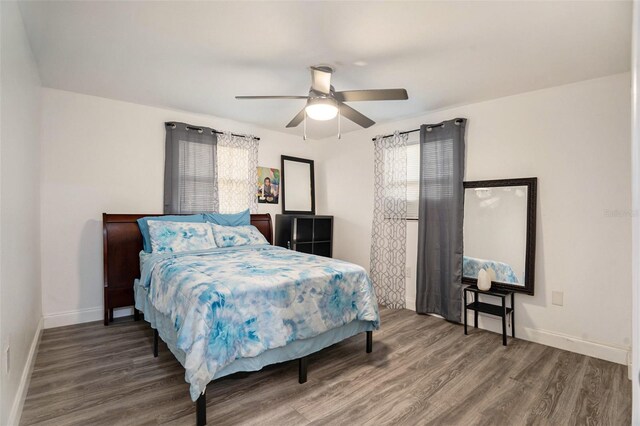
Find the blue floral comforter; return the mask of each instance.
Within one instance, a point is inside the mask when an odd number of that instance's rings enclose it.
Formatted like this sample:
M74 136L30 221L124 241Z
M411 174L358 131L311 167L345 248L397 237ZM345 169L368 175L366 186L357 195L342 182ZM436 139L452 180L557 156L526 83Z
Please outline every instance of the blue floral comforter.
M140 283L147 289L149 300L156 310L171 318L177 335L177 347L185 353L186 380L190 383L191 398L195 401L218 371L236 359L256 356L270 349L281 347L295 340L310 338L356 320L371 321L377 329L380 322L375 294L370 279L362 267L342 261L300 253L273 246L262 245L225 248L179 253L151 254L144 260Z
M463 276L477 279L480 269L485 269L492 268L496 274L496 282L519 284L518 279L513 269L509 264L492 260L487 260L464 256L463 259Z

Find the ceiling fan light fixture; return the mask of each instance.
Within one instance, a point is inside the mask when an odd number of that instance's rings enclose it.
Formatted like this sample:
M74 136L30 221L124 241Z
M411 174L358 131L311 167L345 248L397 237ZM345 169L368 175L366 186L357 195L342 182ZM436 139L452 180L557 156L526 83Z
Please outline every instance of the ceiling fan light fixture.
M309 118L320 121L325 121L330 120L336 117L338 112L338 108L337 103L335 99L329 98L314 98L308 100L307 106L305 108L306 113Z
M236 96L236 99L306 99L307 103L303 109L298 112L286 126L286 128L294 128L302 123L307 124L307 118L320 121L325 121L333 119L338 115L339 121L342 116L363 128L368 128L376 123L349 105L349 102L407 100L408 96L406 89L401 88L336 91L330 82L334 70L328 66L310 66L311 76L311 86L307 96ZM363 61L355 64L364 66L367 64ZM340 127L340 121L337 126Z

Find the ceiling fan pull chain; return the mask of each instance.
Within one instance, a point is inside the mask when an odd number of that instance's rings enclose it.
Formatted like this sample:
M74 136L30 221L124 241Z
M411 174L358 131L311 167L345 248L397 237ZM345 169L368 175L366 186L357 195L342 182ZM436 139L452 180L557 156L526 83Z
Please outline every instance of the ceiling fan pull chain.
M306 108L304 111L303 136L303 141L306 141L307 139L306 131L307 123L307 117Z

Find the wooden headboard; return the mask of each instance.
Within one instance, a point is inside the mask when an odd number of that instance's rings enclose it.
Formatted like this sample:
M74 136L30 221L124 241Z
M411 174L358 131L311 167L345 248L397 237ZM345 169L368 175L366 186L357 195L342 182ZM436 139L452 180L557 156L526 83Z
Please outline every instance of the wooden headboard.
M160 214L109 214L103 213L103 236L104 302L104 322L106 326L113 317L113 309L132 306L134 302L133 288L134 280L140 276L139 252L143 249L142 236L137 223L137 219L147 216L164 216ZM273 232L270 214L251 214L251 222L266 238L269 243L273 245Z

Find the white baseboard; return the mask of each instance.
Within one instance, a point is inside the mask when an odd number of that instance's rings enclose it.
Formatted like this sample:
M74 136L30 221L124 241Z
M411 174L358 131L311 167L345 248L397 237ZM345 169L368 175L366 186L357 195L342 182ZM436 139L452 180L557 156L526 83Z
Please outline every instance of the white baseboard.
M104 316L104 312L103 307L97 307L95 308L91 308L48 314L44 316L44 328L46 329L89 322L103 320ZM132 308L123 308L114 310L114 317L118 318L119 317L132 315L133 312Z
M626 347L620 347L586 340L572 336L546 330L534 329L526 327L516 332L520 331L520 335L523 339L538 343L605 360L624 365L628 365L628 359L630 348Z
M8 425L18 425L21 417L24 404L29 386L31 375L32 374L43 328L43 318L40 318L36 331L31 344L26 362L21 376L19 385L9 414L8 421Z
M624 365L630 366L630 360L629 356L631 348L627 347L621 347L590 341L556 332L545 330L525 327L516 329L516 334L517 338L573 352L605 360ZM479 328L493 332L501 333L499 321L491 322L486 318L480 318L479 324ZM406 298L406 308L415 312L415 299ZM473 323L472 317L469 324Z
M406 298L405 300L406 302L406 309L413 311L417 310L416 309L416 303L415 299Z

